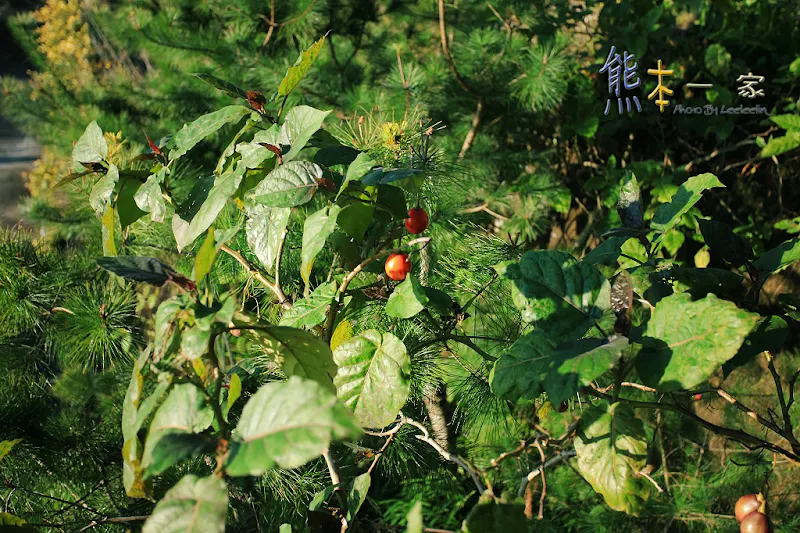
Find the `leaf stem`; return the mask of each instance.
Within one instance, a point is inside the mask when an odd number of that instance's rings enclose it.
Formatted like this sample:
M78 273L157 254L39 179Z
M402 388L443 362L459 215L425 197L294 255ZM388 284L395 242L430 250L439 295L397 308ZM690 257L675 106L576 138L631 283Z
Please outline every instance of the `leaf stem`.
M225 244L219 248L229 255L242 265L247 271L263 285L269 289L277 298L279 303L286 309L292 308L292 304L285 295L280 287L277 283L272 283L238 251L232 249Z

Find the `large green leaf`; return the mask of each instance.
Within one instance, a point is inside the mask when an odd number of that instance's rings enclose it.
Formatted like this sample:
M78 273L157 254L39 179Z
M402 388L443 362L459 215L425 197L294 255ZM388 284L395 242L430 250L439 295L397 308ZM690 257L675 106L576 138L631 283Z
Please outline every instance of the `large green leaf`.
M582 337L605 312L610 309L610 287L608 282L595 267L585 262L579 262L564 251L527 251L518 262L501 264L496 267L499 274L513 281L512 301L522 313L522 319L548 332L554 340L568 340Z
M197 253L195 260L193 271L193 279L199 282L210 272L213 265L217 250L214 230L211 226L208 230L206 238Z
M166 204L162 192L161 185L169 172L169 167L163 167L157 172L149 176L145 183L140 187L134 196L135 203L142 211L149 212L153 221L158 222L163 222L166 214Z
M242 155L241 161L249 169L254 169L260 167L264 161L274 158L276 154L262 145L267 144L280 148L280 128L277 124L273 124L268 130L260 130L254 135L253 140L249 143L241 143L236 146L236 151Z
M106 209L112 202L115 188L119 179L119 170L114 164L110 165L107 173L94 184L91 190L89 200L90 205L93 209L98 217L102 216Z
M143 185L138 179L130 176L123 176L118 183L116 197L114 204L118 214L121 229L125 229L139 219L145 216L146 213L139 208L135 201L135 195Z
M642 342L642 348L636 360L637 371L645 384L664 390L674 390L689 389L703 382L718 368L735 355L758 319L758 315L744 311L731 302L722 300L711 294L700 300L693 301L688 293L680 293L661 299L647 325Z
M343 231L357 243L362 243L364 239L364 235L373 220L375 211L375 206L371 203L359 201L354 201L344 205L338 219L338 225Z
M312 268L317 255L323 249L328 238L336 228L336 222L342 207L335 205L331 205L320 210L309 216L305 221L302 241L300 273L307 286L308 285Z
M584 257L582 261L591 265L595 265L600 264L608 266L615 266L622 252L622 245L631 237L623 236L611 236L592 250Z
M287 376L296 376L313 380L332 392L336 392L332 379L337 374L337 367L333 360L332 354L329 346L319 338L306 331L291 327L273 326L253 331L260 347L268 358L280 365Z
M784 114L782 115L774 115L769 117L773 122L782 128L788 130L800 130L800 115L792 114Z
M182 129L173 135L167 145L170 160L177 159L193 148L196 144L215 132L228 123L237 122L246 115L250 114L251 110L244 106L238 105L231 105L201 116L189 124L185 124Z
M617 206L617 210L623 223L626 228L641 228L644 222L643 209L640 189L636 177L632 172L628 172L620 189Z
M322 454L333 440L358 437L360 431L351 414L333 395L316 382L293 376L288 381L269 383L261 387L245 406L235 431L229 457L226 462L226 471L231 476L260 475L275 466L283 468L296 468Z
M301 53L293 66L289 67L286 74L280 84L277 93L278 98L284 97L291 93L305 76L322 48L325 40L325 35Z
M259 204L275 207L293 207L304 204L310 200L318 187L318 183L323 173L322 168L315 164L305 161L292 161L278 167L271 172L255 187L246 193L245 200L248 206Z
M213 224L227 202L236 191L244 175L246 169L240 161L214 180L214 184L207 197L193 217L187 222L176 213L173 217L172 222L173 231L179 251L190 244Z
M612 509L636 515L649 496L649 488L648 481L637 475L646 464L647 440L642 421L636 418L632 409L627 405L616 403L611 405L603 404L586 409L582 415L578 433L575 438L575 448L577 455L578 470L597 492L601 494Z
M761 153L761 157L771 157L785 153L794 149L800 147L800 131L796 130L790 130L785 136L772 138L762 149Z
M284 326L303 327L312 327L321 323L325 320L327 310L333 301L336 293L337 286L335 281L331 281L317 286L311 294L307 297L297 301L291 309L287 310L281 318L280 325Z
M425 290L414 276L407 276L405 280L396 287L394 291L390 296L385 308L386 312L389 316L400 318L409 318L415 315L424 309L428 304L428 297Z
M347 512L345 516L349 524L356 516L361 506L365 501L371 485L371 476L369 471L356 477L349 485L347 493Z
M349 182L358 180L369 172L372 167L375 166L375 162L371 159L367 153L361 152L349 165L343 182L341 185L337 198L345 189Z
M122 406L122 422L123 444L122 452L123 464L123 486L127 495L133 498L147 498L151 489L151 484L144 480L141 462L143 447L137 434L138 430L137 423L138 411L142 393L144 380L140 370L140 365L135 362L131 377ZM145 351L143 355L144 361L149 355L149 351Z
M712 188L724 186L715 175L708 173L704 173L690 178L680 186L678 190L669 203L663 204L658 207L651 222L651 229L664 234L676 225L682 216L692 208L700 199L703 191Z
M281 128L280 143L291 146L290 150L283 156L284 162L288 162L294 159L305 146L313 135L319 130L330 111L322 111L309 106L301 105L293 108L287 112L284 123Z
M175 386L155 414L149 428L142 460L142 465L145 470L151 469L151 465L160 460L156 451L162 439L171 434L187 434L198 433L208 428L213 420L213 412L210 406L206 404L204 394L194 384L184 383Z
M334 360L339 370L334 380L339 396L355 413L357 419L362 426L378 428L386 426L394 420L408 398L411 363L405 347L401 340L390 333L381 333L375 330L368 330L340 344L333 353Z
M773 273L794 262L800 260L800 237L787 241L776 247L769 250L760 256L754 263L755 267L760 271L764 273Z
M604 373L612 369L628 346L628 339L624 337L617 337L610 342L599 339L585 339L556 346L545 332L534 331L517 340L508 351L503 354L495 364L490 377L491 388L496 395L514 401L521 398L534 399L546 391L551 402L557 405L575 395L581 387L589 385Z
M486 501L474 506L462 524L462 533L524 533L530 530L530 523L524 515L524 506L520 503L503 503L491 501Z
M108 146L101 129L96 121L92 121L75 144L72 153L73 171L80 172L84 170L82 163L95 163L103 161L107 155L108 150Z
M261 205L257 205L248 210L248 217L245 228L248 245L267 271L272 272L276 264L277 255L283 233L287 227L291 212L291 208L274 208Z
M228 491L224 480L216 477L199 478L191 474L185 476L173 487L165 495L157 504L142 528L142 533L224 533L226 516L228 511Z
M163 436L159 441L158 446L153 452L144 474L147 479L160 474L176 463L203 454L209 454L214 452L217 446L217 441L207 435L184 433L171 433Z
M747 364L764 351L771 351L778 352L789 336L789 327L786 321L778 316L766 316L761 318L745 339L737 354L722 366L725 377L736 368Z

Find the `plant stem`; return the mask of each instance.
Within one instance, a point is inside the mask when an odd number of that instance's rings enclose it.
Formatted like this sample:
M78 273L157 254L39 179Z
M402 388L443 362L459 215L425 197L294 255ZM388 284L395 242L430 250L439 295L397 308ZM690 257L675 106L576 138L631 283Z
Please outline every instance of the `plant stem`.
M278 301L285 309L290 309L292 305L287 298L278 284L271 282L238 251L232 249L225 244L219 248L232 257L238 262L255 278L263 285L269 289L277 297Z

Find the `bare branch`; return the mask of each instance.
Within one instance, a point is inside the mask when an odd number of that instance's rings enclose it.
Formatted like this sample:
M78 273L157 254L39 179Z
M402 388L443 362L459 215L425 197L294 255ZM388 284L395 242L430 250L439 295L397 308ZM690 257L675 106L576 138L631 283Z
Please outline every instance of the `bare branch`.
M521 497L524 495L526 488L530 482L541 474L544 468L547 468L559 463L576 455L575 450L564 450L540 465L523 477L520 487L518 491L518 496Z
M279 303L286 309L293 307L291 303L278 285L271 282L254 266L238 251L232 249L225 244L223 244L220 249L228 254L238 262L256 279L263 285L269 289L277 298Z

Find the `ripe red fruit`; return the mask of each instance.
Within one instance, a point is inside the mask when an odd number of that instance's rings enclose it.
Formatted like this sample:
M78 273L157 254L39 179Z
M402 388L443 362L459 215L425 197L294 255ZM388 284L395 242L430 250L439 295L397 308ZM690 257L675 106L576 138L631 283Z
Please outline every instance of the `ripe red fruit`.
M568 408L568 403L565 401L564 401L558 406L557 411L561 413L566 412Z
M387 259L385 265L385 274L391 279L397 281L401 281L405 279L407 274L411 271L411 263L406 254L398 253L393 253Z
M767 516L757 511L755 511L747 515L742 521L740 525L740 533L770 533L770 522Z
M427 214L424 209L417 207L408 211L408 217L405 221L406 229L412 234L418 234L424 231L429 226L429 219Z
M693 399L696 401L698 401L702 399L702 395L698 393L698 394L693 395Z
M746 516L756 511L759 511L763 501L763 495L760 499L758 494L749 494L743 496L738 499L735 505L735 514L737 521L742 522ZM761 509L762 512L765 509Z

